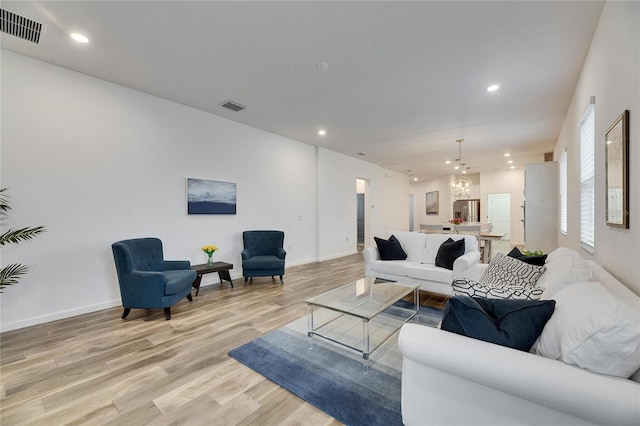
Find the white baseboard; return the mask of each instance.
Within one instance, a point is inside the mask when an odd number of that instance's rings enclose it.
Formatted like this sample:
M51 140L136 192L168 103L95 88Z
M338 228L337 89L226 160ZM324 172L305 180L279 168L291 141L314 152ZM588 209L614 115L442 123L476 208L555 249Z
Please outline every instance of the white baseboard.
M85 306L68 310L31 318L9 323L0 324L0 332L9 331L63 319L83 314L95 312L104 309L111 308L117 306L121 306L121 299L115 299L110 301L92 305ZM209 280L205 283L207 275L203 275L203 281L200 287L205 287L211 285L219 285L220 281L217 274L209 274L213 280ZM357 250L331 256L320 259L320 261L330 260L350 255L357 254ZM285 264L286 268L316 262L315 258ZM242 278L242 273L239 271L230 275L233 280Z
M75 316L83 314L90 313L105 309L111 308L117 306L121 306L121 299L116 299L111 301L101 303L93 305L89 305L81 307L40 316L30 318L14 322L0 324L0 332L10 331L31 326L50 322Z

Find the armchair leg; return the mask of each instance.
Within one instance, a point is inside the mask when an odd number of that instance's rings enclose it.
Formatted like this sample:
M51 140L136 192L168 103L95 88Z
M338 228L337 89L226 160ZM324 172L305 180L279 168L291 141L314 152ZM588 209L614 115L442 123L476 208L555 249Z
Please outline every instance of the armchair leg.
M244 277L244 284L246 285L248 281L248 277Z
M165 307L167 308L164 308L165 319L168 320L170 320L171 314L170 310L171 308L169 307Z
M281 275L279 276L281 285L282 285L284 284L283 279L283 275Z
M124 308L123 314L122 315L122 319L126 319L126 318L130 312L131 309L129 308Z
M192 297L191 293L190 293L186 296L187 298L190 302L193 300Z

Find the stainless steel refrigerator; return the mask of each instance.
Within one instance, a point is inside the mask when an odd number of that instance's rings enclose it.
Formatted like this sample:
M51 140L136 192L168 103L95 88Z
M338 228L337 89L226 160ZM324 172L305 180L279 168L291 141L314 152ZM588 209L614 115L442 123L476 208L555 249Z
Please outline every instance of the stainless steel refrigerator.
M480 199L468 199L466 200L458 200L454 201L453 206L453 219L461 219L465 222L480 222Z

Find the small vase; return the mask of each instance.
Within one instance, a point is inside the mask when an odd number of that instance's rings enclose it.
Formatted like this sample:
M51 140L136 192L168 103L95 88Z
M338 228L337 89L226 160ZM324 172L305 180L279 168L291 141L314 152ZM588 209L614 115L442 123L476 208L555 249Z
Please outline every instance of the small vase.
M213 252L209 253L206 254L208 254L208 258L207 265L210 266L213 264L212 258Z

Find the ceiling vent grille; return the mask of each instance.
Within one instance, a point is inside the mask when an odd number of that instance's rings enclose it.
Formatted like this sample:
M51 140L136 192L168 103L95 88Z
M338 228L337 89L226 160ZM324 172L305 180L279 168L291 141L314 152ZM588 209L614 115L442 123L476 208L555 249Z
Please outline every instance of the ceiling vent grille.
M238 112L243 110L247 108L246 107L236 102L230 100L221 105L223 106L222 107L226 108L235 112Z
M22 39L38 44L39 43L43 28L43 24L0 8L0 32L15 36Z

